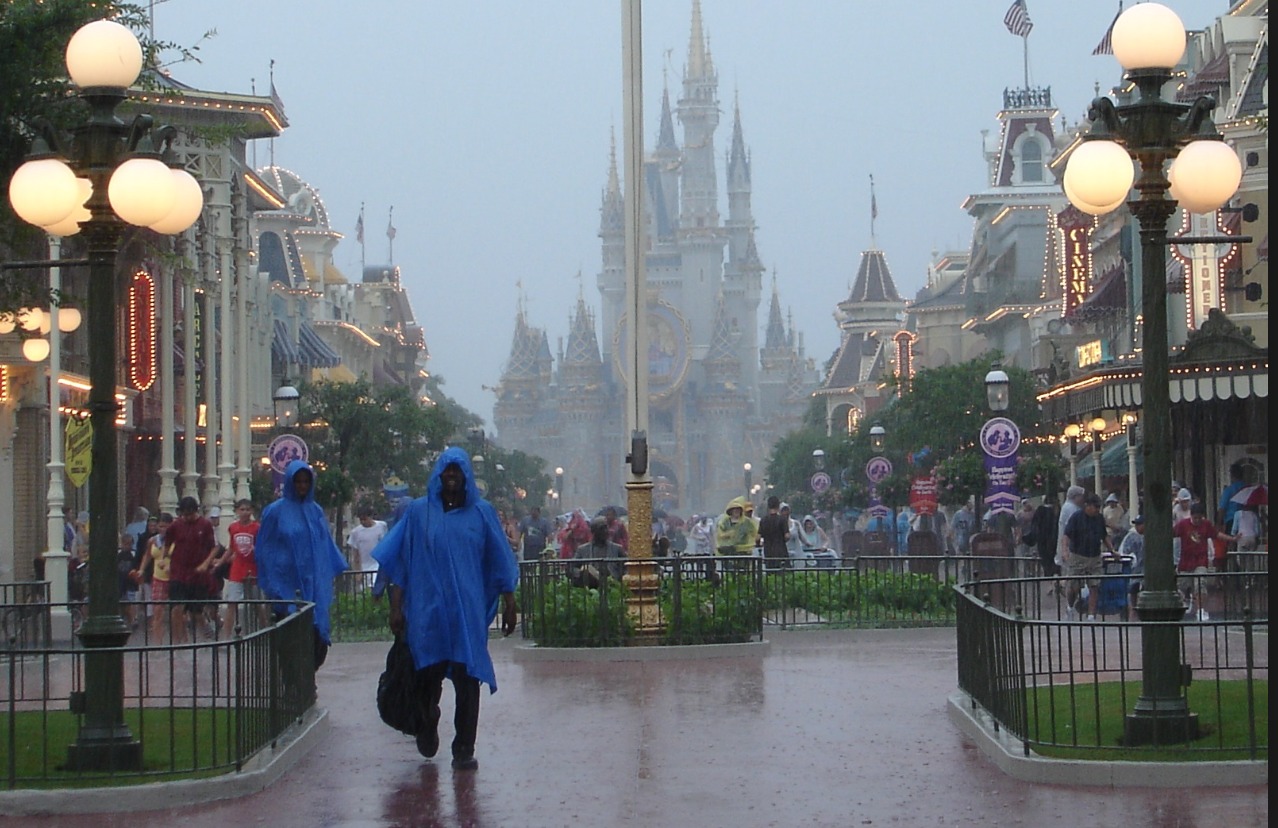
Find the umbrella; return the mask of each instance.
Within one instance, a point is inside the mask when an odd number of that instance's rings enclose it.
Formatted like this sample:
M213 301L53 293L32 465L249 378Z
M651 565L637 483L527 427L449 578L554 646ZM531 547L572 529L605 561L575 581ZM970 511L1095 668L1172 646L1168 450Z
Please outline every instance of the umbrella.
M1236 503L1246 506L1255 506L1268 505L1268 500L1267 485L1263 484L1259 484L1244 487L1231 497L1230 501Z
M667 517L667 513L664 509L657 508L652 511L652 517L662 519Z
M610 509L614 510L618 516L626 516L628 513L626 508L615 505L603 506L596 514L596 516L602 516Z

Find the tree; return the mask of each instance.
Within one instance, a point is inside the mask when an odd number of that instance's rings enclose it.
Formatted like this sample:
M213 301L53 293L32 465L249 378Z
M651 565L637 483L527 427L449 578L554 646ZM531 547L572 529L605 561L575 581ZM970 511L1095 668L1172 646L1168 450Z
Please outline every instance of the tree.
M820 400L816 400L803 427L776 442L769 463L769 479L797 508L828 503L844 507L865 508L870 485L863 472L868 459L879 453L893 462L893 474L876 486L880 499L888 506L901 506L907 501L910 477L935 467L940 481L938 496L945 505L958 505L971 496L982 496L984 485L983 455L977 442L982 425L992 416L987 405L984 378L1000 355L989 354L965 363L922 371L912 378L908 393L892 398L882 409L863 419L856 434L826 437ZM1038 388L1034 377L1027 370L1004 367L1010 381L1010 406L1005 414L1021 429L1022 441L1019 451L1018 483L1027 495L1054 492L1063 478L1063 461L1042 422L1035 395ZM825 466L837 488L822 499L813 498L808 482L814 471L812 455L814 449L824 450ZM882 450L870 448L869 430L876 425L884 426L885 434Z
M374 385L363 379L348 383L324 381L301 385L299 411L304 430L310 439L312 461L319 472L315 495L324 507L335 510L339 537L342 533L343 508L361 496L373 501L380 499L384 481L393 474L409 485L411 491L424 492L431 456L441 450L455 426L439 406L423 406L409 388L396 385Z

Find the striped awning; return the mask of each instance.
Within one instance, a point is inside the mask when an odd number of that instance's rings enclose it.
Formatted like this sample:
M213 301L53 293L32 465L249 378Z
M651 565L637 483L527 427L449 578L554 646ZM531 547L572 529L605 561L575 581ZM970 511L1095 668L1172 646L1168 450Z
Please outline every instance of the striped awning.
M271 350L273 358L285 364L300 364L301 358L298 349L293 341L286 322L277 318L274 322L274 327Z
M1071 422L1105 409L1118 410L1140 409L1142 405L1141 372L1137 365L1132 367L1103 369L1083 377L1071 380L1037 396L1047 420L1064 423ZM1169 373L1169 395L1172 404L1268 397L1268 359L1173 365Z
M301 363L314 368L331 368L341 364L341 358L315 331L307 322L303 321L299 323L299 349L301 353Z

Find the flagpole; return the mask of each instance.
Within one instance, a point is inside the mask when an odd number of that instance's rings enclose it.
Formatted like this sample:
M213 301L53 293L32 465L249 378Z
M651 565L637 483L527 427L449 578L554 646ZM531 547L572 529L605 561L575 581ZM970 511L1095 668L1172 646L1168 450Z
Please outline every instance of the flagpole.
M875 193L873 175L868 176L870 180L871 198L871 247L877 249L876 235L875 230L875 224L877 217L877 205Z
M1029 35L1028 33L1023 36L1023 61L1024 87L1027 91L1030 88L1028 78L1028 39Z
M363 273L366 266L366 260L365 239L364 235L365 227L364 223L365 209L365 205L362 201L358 224L358 241L361 247L361 261L360 280L362 281L363 277Z
M387 230L389 254L389 263L393 265L394 263L393 244L395 235L395 231L393 225L393 205L389 208L388 219L388 226Z

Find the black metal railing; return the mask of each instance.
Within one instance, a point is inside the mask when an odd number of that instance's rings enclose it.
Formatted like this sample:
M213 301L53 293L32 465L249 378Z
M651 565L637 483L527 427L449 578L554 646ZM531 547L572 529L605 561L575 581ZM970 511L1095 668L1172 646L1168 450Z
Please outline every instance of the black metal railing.
M45 581L0 583L0 645L26 649L48 646L51 638L51 618L49 610L50 584Z
M1199 717L1199 739L1157 749L1122 745L1124 718L1141 694L1144 631L1155 624L1133 620L1125 605L1092 622L1064 597L1082 592L1083 584L1068 578L974 581L959 587L957 627L959 685L974 705L985 709L997 727L1020 741L1026 756L1033 752L1064 758L1152 759L1206 754L1219 759L1267 759L1268 735L1267 580L1245 571L1201 575L1209 621L1196 616L1175 624L1180 639L1181 697ZM1101 594L1132 596L1129 574L1107 574L1100 579Z
M630 579L621 577L625 564L615 559L542 560L522 562L518 600L521 610L523 636L547 647L595 647L634 644L686 644L739 643L762 638L763 567L761 559L748 556L676 557L653 560L636 582L640 591L631 592ZM637 612L630 612L632 594L642 605Z
M84 707L86 650L74 639L58 646L19 648L12 641L0 655L0 749L5 757L3 773L5 787L53 788L87 784L127 784L241 771L252 756L271 744L314 705L316 699L312 608L310 604L276 622L269 616L266 602L244 602L240 607L240 625L228 638L215 623L205 624L203 610L187 616L176 603L134 604L141 620L128 645L118 648L124 664L123 705L126 725L142 747L143 767L139 772L72 771L64 768L68 749L79 731ZM145 618L155 612L179 619L179 624L155 634Z

